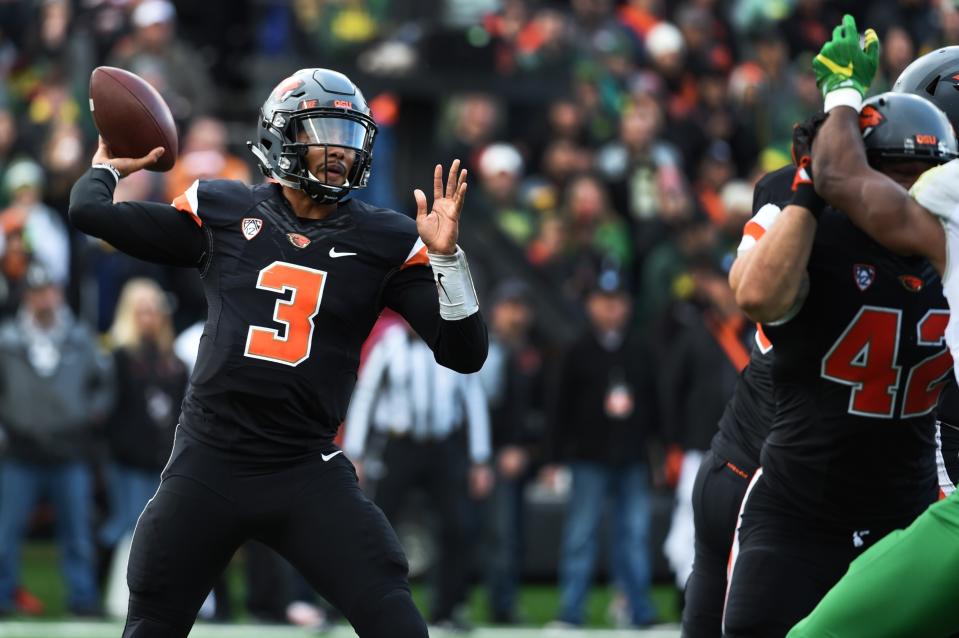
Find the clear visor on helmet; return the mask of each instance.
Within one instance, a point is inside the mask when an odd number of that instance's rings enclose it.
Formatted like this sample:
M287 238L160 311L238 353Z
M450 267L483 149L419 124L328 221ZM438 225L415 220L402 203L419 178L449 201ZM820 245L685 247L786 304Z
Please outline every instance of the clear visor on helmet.
M350 148L363 150L368 133L367 126L359 121L345 118L315 116L304 118L296 118L294 129L295 142L316 145L326 145Z

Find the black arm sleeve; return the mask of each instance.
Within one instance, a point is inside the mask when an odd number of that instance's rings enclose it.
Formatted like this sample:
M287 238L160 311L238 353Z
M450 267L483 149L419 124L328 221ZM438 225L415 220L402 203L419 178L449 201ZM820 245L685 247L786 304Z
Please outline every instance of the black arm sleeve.
M398 312L431 348L437 363L460 373L471 373L479 371L486 359L488 350L488 332L480 312L460 320L451 321L440 318L438 295L430 270L423 266L413 266L393 273L387 281L382 298L384 305Z
M116 185L113 177L104 169L90 169L75 184L70 195L69 219L78 230L106 241L119 250L134 257L155 263L188 267L201 265L208 251L208 233L188 215L167 204L151 202L133 202L113 203L113 193Z

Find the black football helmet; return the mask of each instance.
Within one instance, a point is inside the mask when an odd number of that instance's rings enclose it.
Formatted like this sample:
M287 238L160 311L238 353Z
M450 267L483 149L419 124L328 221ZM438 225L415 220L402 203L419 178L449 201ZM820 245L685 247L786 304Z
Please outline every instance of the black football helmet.
M935 104L946 114L954 128L959 129L959 46L948 46L929 53L915 60L900 74L893 87L893 92L908 93L922 96Z
M953 127L944 113L931 102L919 96L905 93L888 92L870 98L863 103L859 118L860 128L870 163L874 165L879 160L902 160L925 161L931 164L942 164L958 156L959 148Z
M345 197L351 190L366 187L371 171L372 149L377 129L366 101L358 87L343 74L327 69L311 68L298 71L278 84L267 99L260 112L256 142L247 142L264 175L274 179L284 186L303 190L319 203L333 203ZM310 146L337 147L353 150L355 158L342 186L330 183L327 175L314 175L304 160Z

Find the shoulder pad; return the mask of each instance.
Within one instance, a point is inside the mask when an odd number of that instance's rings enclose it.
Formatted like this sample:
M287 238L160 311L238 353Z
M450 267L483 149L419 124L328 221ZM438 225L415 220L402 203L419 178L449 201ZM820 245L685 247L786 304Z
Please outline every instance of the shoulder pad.
M373 206L354 198L355 213L358 221L376 244L378 254L382 255L395 267L403 268L415 265L427 265L426 248L419 236L414 219L398 211Z
M173 206L185 213L191 215L198 225L207 224L215 228L230 224L241 218L255 203L252 188L239 180L197 180L181 195L172 202Z
M791 186L796 169L793 165L788 165L761 177L754 190L753 207L753 214L755 214L764 206L771 203L783 208L792 198Z

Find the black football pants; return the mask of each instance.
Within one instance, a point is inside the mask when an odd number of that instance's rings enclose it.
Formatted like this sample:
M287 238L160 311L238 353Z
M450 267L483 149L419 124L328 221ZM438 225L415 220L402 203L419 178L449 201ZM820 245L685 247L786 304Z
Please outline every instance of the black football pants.
M301 572L314 588L345 615L361 638L423 638L428 635L424 621L412 602L407 582L407 561L397 538L382 512L360 492L351 462L340 453L325 462L319 454L281 465L226 457L221 453L190 438L180 429L158 491L143 512L135 530L128 571L131 596L124 638L174 638L188 636L197 612L217 575L221 573L238 547L252 538L276 550Z
M822 598L845 574L851 561L894 529L907 526L924 507L917 496L917 505L900 520L881 526L855 521L853 512L847 522L825 525L798 514L785 514L780 504L781 500L760 474L744 499L743 518L738 531L738 553L733 563L726 601L723 635L727 638L783 638L794 625L812 611Z
M686 583L682 625L682 638L720 638L722 631L722 614L727 582L727 567L741 503L750 479L749 468L744 470L709 451L704 457L696 476L692 494L692 500L695 530L694 559L692 572Z

